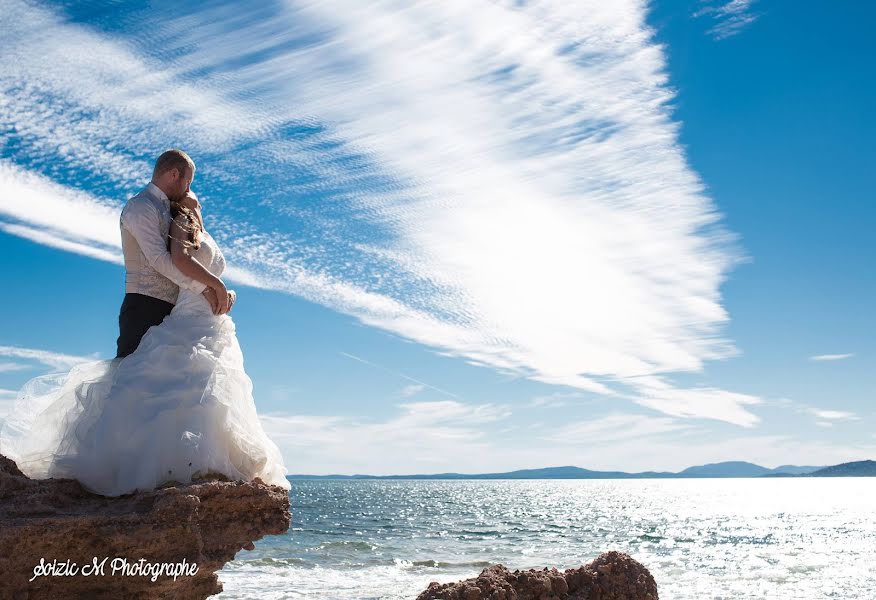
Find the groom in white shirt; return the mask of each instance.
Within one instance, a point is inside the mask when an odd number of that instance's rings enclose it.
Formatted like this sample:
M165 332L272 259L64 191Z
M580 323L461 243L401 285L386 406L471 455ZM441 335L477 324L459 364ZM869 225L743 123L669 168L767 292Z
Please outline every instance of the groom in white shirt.
M120 335L117 341L117 359L134 353L147 329L160 323L172 310L181 287L204 294L216 314L225 314L230 308L228 299L218 299L215 290L183 274L173 263L167 244L167 238L171 221L170 202L182 200L189 192L196 168L192 159L182 150L172 149L163 153L156 161L151 182L138 194L128 200L121 213L120 226L125 267L125 295L119 314Z

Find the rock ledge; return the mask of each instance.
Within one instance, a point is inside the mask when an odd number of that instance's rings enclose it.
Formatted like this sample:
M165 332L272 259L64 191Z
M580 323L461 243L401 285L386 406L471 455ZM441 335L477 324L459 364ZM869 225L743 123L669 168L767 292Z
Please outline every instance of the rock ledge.
M24 475L13 461L0 454L0 598L31 600L41 598L138 599L171 598L178 600L202 599L223 591L216 573L242 549L254 549L253 541L288 531L291 520L287 490L256 480L235 483L220 475L200 479L190 484L168 485L153 491L110 498L90 493L73 479L33 480ZM197 565L197 574L176 576L160 574L153 583L151 574L112 575L112 561L117 558L158 568L160 563ZM55 565L54 574L33 578L34 568L41 564ZM103 571L83 575L82 567L107 558ZM63 577L68 561L80 568L78 573Z

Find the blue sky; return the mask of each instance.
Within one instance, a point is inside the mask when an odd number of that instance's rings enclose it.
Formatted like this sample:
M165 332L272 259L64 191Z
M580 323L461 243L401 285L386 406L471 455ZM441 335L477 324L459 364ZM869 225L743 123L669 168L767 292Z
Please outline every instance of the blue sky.
M207 227L223 246L239 299L233 313L264 427L281 448L291 473L484 472L571 464L596 469L679 469L692 464L739 459L766 464L827 464L876 456L874 433L876 256L873 152L876 44L867 28L876 11L866 3L717 2L515 3L253 3L250 11L225 2L155 3L147 9L105 2L36 4L5 0L0 15L0 249L6 293L0 296L0 417L11 408L16 390L32 376L113 355L123 284L117 220L122 203L146 184L155 156L171 145L185 148L199 165L193 186L202 199Z

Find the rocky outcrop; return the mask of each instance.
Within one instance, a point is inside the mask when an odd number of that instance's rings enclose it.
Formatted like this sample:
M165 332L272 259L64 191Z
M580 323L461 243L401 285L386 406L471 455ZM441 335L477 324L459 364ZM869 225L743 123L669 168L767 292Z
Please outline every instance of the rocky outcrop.
M33 600L42 598L135 599L172 598L176 600L202 599L223 591L216 573L242 549L254 549L253 542L267 535L286 532L291 522L287 490L256 480L236 483L216 474L189 484L167 485L154 491L111 498L92 494L73 479L32 480L21 473L15 463L0 454L0 598Z
M417 600L658 600L657 584L647 569L627 554L612 551L604 553L591 562L581 567L560 572L555 568L520 570L511 571L501 564L494 565L483 570L479 576L458 582L443 584L432 582L427 589L417 596Z

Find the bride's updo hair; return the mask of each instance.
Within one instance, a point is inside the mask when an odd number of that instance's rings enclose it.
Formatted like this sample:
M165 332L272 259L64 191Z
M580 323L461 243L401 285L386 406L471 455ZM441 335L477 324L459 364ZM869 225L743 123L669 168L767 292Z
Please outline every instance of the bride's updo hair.
M203 224L197 212L183 205L177 201L170 201L170 212L172 220L176 220L177 215L183 215L185 223L182 227L186 233L186 239L178 240L185 246L197 249L200 247L199 234L203 229ZM169 252L171 248L171 240L174 239L172 234L173 230L173 223L168 234L167 247Z

